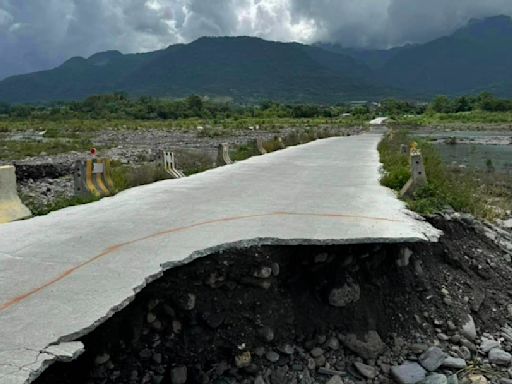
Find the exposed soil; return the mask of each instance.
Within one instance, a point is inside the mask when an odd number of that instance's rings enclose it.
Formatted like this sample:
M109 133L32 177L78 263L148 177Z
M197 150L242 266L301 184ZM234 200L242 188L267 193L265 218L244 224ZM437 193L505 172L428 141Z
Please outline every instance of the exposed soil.
M434 216L431 223L446 232L438 244L377 244L345 246L270 247L237 249L209 256L170 270L139 293L133 302L83 339L86 352L73 363L55 363L37 380L36 384L127 383L323 383L341 376L345 382L390 382L390 366L409 360L415 361L428 346L437 345L450 354L456 356L492 371L488 376L494 383L501 377L507 377L507 366L490 365L485 354L477 352L479 342L460 330L471 315L476 323L478 334L499 340L501 329L511 317L507 307L512 301L510 256L467 220L448 220ZM353 366L355 362L363 362L373 370L367 376ZM511 340L501 338L501 348L509 353L512 349ZM445 367L437 370L448 375L459 370Z

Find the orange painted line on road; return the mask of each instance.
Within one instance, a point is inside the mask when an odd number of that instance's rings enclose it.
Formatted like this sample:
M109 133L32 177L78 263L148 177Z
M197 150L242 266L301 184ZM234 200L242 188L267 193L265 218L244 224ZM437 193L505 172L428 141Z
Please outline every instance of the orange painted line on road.
M78 270L88 265L113 253L120 249L129 245L154 238L199 227L217 223L235 221L260 217L283 216L301 216L350 219L359 219L376 221L397 222L402 222L402 220L398 220L376 217L355 215L343 214L309 213L285 212L274 212L270 213L237 216L211 220L193 224L186 226L173 228L163 231L157 232L153 234L108 247L103 252L65 271L56 277L40 286L18 296L0 305L0 313L5 311L14 306L22 302L28 298L64 279Z

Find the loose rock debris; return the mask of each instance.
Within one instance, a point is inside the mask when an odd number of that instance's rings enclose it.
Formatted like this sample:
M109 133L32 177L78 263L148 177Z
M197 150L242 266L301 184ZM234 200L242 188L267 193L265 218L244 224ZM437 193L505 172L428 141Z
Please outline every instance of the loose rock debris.
M510 255L466 219L435 217L429 221L445 233L438 244L374 244L342 246L258 247L235 249L206 257L170 270L138 294L134 302L81 340L85 346L85 353L74 362L54 364L37 380L37 384L68 384L144 383L159 384L210 383L278 384L291 383L395 383L404 384L511 383L512 338L511 315L512 293Z

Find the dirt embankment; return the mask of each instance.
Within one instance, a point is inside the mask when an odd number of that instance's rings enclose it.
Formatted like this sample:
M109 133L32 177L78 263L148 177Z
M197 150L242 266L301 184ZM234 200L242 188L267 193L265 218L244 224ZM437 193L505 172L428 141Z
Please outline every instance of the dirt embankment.
M383 383L395 381L402 384L419 382L426 374L428 383L455 383L455 378L473 382L479 373L494 382L508 378L512 347L512 335L501 328L512 318L512 295L510 255L468 220L446 220L437 216L430 221L446 233L437 244L379 244L344 246L273 247L238 249L209 256L170 270L138 294L134 302L83 339L87 351L73 363L56 363L37 380L37 384L126 383L256 383ZM484 336L488 346L482 346L480 336ZM500 352L501 360L493 356Z

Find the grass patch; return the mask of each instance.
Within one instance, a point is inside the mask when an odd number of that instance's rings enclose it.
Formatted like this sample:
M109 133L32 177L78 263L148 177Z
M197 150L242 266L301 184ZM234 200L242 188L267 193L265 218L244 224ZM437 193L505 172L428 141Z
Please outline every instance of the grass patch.
M276 151L282 149L282 144L278 139L276 136L274 139L266 141L263 142L263 147L267 152L268 153Z
M328 126L341 128L346 127L367 126L368 116L344 118L339 117L325 118L320 117L310 118L268 117L231 117L220 119L186 118L173 120L155 119L157 120L117 119L68 118L56 121L31 118L18 118L0 119L0 132L25 132L30 131L37 132L46 131L47 137L69 137L107 130L111 131L122 130L143 130L152 129L195 132L203 136L212 137L230 134L229 130L245 130L256 127L262 130L277 132L292 127L306 129ZM203 131L198 131L196 127L203 127Z
M230 156L231 160L235 161L239 161L247 159L253 156L255 156L259 155L259 153L254 143L249 143L245 144L236 146L234 150L230 151Z
M409 178L410 174L408 155L401 153L400 148L401 144L410 145L413 141L417 142L423 156L429 184L416 192L413 199L406 200L408 207L421 214L430 214L441 211L449 207L459 212L469 213L481 218L494 219L500 215L499 210L494 209L491 199L495 187L489 184L482 186L480 172L455 170L448 168L443 162L439 154L433 145L424 140L415 140L404 130L399 130L387 135L379 145L380 158L386 173L381 180L382 184L397 191L401 190Z
M99 197L92 196L88 197L61 197L48 204L44 205L38 203L32 198L22 195L19 196L23 202L30 210L34 216L40 216L45 215L53 211L59 210L67 207L90 203L99 200Z
M23 140L18 141L10 140L6 140L0 143L0 160L16 160L43 154L50 156L73 151L88 151L92 146L91 140L85 139L73 140L57 139L47 141Z
M450 126L455 125L457 128L465 130L481 130L496 129L496 127L485 125L501 125L503 129L508 129L512 127L512 112L488 112L487 111L476 111L453 113L427 113L420 115L394 116L394 124L409 126L429 126L433 125L442 126Z
M122 165L118 163L112 163L111 175L116 191L119 192L134 187L151 183L169 178L169 176L162 167L155 163L149 163L138 166L134 166Z

